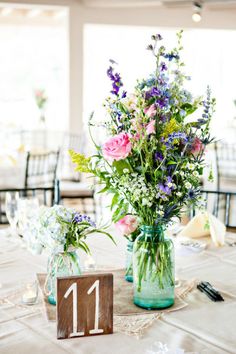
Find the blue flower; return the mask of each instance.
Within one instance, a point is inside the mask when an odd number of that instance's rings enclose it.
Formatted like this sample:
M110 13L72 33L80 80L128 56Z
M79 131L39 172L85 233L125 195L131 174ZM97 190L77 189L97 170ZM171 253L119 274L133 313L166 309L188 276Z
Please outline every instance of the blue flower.
M179 60L179 55L178 54L170 53L165 53L167 54L163 54L163 56L164 58L170 60L168 61L172 61L174 59Z

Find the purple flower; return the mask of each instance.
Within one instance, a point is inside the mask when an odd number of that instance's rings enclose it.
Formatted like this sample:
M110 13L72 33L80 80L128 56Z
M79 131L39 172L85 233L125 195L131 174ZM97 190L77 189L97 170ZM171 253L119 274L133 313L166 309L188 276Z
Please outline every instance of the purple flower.
M171 193L171 189L167 186L162 184L158 184L158 187L161 193L161 194L170 195Z
M154 155L156 161L160 161L161 162L164 158L163 154L160 152L156 152Z
M116 73L114 73L114 69L110 66L107 71L107 75L110 79L112 82L112 89L111 93L117 96L118 96L120 88L124 85L123 84L121 80L120 74Z
M155 34L157 35L152 35L151 38L152 40L159 41L163 39L161 35L159 34Z
M163 97L158 99L157 100L156 102L157 106L158 106L162 109L167 106L169 101L167 97Z
M81 223L85 222L89 223L92 227L96 227L96 225L91 219L89 216L77 213L76 212L73 218L73 222L78 224Z
M156 96L160 96L161 95L161 91L156 87L152 87L150 90L146 91L145 95L145 99L147 100L151 98Z
M161 67L161 71L166 71L167 69L167 67L165 63L163 61L160 65Z
M153 48L154 50L153 45L149 44L146 49L149 50L153 50Z

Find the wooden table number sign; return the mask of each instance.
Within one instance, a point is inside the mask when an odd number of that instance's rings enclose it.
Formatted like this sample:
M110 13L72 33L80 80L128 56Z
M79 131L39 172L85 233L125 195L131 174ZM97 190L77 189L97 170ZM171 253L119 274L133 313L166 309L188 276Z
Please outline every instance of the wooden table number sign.
M57 278L57 338L59 339L88 336L94 335L109 334L113 333L113 274L92 274L90 275L63 277Z

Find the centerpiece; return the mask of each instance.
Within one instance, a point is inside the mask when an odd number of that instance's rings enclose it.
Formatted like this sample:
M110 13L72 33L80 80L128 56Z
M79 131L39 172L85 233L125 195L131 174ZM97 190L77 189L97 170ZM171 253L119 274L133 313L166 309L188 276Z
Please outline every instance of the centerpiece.
M34 95L36 103L37 106L40 112L40 116L39 123L43 125L45 125L46 121L45 116L45 109L48 99L47 94L46 96L45 90L41 89L38 89L34 91Z
M109 136L101 146L96 143L91 135L97 153L89 158L73 151L70 152L73 162L77 164L77 171L93 173L104 186L101 192L113 193L111 204L113 222L119 227L123 224L131 225L130 233L134 232L134 224L141 232L134 241L133 258L134 288L134 303L141 307L151 309L170 307L174 302L174 286L175 282L174 263L174 251L172 242L166 235L166 228L176 217L180 217L182 208L189 205L197 205L200 199L200 186L204 165L204 152L206 147L211 141L209 130L210 121L213 113L215 100L211 98L211 93L208 87L206 98L201 97L193 98L191 94L184 86L185 82L190 79L183 71L184 64L181 59L180 54L183 48L181 43L182 31L177 33L177 46L169 51L164 46L159 44L162 39L160 34L151 36L152 42L147 48L153 55L155 62L155 72L145 79L138 81L133 93L129 94L122 90L123 83L120 74L115 71L114 67L116 63L112 60L107 73L112 82L112 95L106 99L105 104L109 117L103 125ZM89 131L95 124L91 115L89 122ZM200 113L195 112L198 108L202 108ZM133 218L137 220L136 225Z
M90 254L90 250L86 242L87 237L91 234L96 233L101 233L106 235L113 240L112 236L106 232L104 228L97 228L96 225L89 216L80 214L73 209L64 207L60 205L55 205L51 208L41 207L37 219L33 224L31 233L35 235L35 240L45 248L50 251L50 256L48 262L48 269L44 289L49 302L54 305L56 304L56 278L60 276L80 275L82 271L77 250L79 249L89 254Z

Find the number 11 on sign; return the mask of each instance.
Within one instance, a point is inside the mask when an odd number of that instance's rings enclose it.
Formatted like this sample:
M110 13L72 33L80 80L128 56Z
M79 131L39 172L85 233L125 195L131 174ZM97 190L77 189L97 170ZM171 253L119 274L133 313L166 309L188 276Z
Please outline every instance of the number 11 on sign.
M94 329L90 330L89 333L92 334L96 334L103 333L104 331L103 329L99 329L98 327L99 313L99 280L96 280L92 286L90 288L87 293L89 295L94 291L92 290L96 289L95 296L95 322Z
M63 297L67 299L71 292L73 293L73 321L72 328L73 326L73 331L70 335L70 337L84 336L84 332L79 332L77 331L78 325L78 320L77 315L78 311L77 300L77 283L74 282L68 289ZM96 280L87 292L89 296L93 291L95 288L95 322L94 329L90 330L89 331L90 334L97 334L102 333L105 331L103 329L99 329L98 327L99 317L99 280Z

